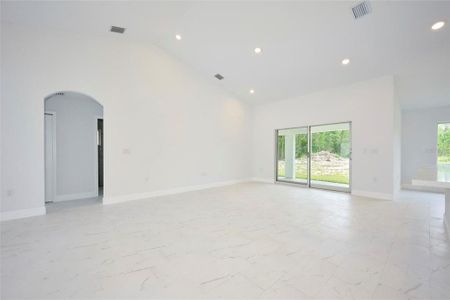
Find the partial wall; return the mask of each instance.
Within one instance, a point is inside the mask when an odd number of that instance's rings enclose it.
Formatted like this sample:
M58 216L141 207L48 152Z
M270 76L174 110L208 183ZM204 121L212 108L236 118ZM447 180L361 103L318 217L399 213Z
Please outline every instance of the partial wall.
M436 179L437 171L437 124L441 122L450 122L450 106L403 110L402 115L402 187L415 189L411 184L411 179Z
M308 125L334 123L348 121L352 121L352 193L375 198L388 199L394 199L394 142L396 138L395 128L394 87L394 81L392 76L387 76L339 88L327 90L304 96L280 101L260 106L255 109L253 133L253 176L262 181L274 181L275 137L275 129L296 127Z
M147 195L151 192L228 182L250 177L250 153L247 145L250 138L250 112L247 106L215 85L214 78L206 79L158 48L148 44L135 43L119 35L102 37L2 24L1 31L1 57L2 145L1 162L2 181L1 212L5 212L44 207L44 109L43 98L56 91L81 91L104 104L105 127L104 180L104 199L129 199L128 195Z

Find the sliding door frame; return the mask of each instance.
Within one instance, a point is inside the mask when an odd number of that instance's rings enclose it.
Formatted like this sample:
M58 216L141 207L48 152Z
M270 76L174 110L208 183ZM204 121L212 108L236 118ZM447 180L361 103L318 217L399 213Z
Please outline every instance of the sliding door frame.
M292 184L298 185L310 188L322 189L343 192L351 193L352 187L352 153L353 149L352 140L352 121L345 121L343 122L339 122L318 124L303 126L285 128L275 129L275 166L274 171L275 179L275 183ZM349 153L349 184L348 188L343 188L317 184L311 185L311 166L312 144L312 135L311 128L314 127L329 125L337 125L340 124L349 124L349 142L350 146ZM280 130L296 129L300 129L305 127L307 130L308 141L307 145L308 149L307 154L307 183L302 182L278 179L278 138Z
M284 183L300 185L305 187L309 187L310 179L309 181L310 175L310 161L309 157L310 155L309 151L310 147L310 140L309 136L310 134L309 130L310 130L309 126L301 126L297 127L294 127L278 129L275 130L275 182L279 182ZM278 177L278 135L279 131L284 130L288 130L291 129L306 129L307 139L308 137L307 146L308 151L307 156L307 175L306 182L297 181L293 180L279 180ZM294 155L295 157L295 152ZM294 172L295 174L295 169Z

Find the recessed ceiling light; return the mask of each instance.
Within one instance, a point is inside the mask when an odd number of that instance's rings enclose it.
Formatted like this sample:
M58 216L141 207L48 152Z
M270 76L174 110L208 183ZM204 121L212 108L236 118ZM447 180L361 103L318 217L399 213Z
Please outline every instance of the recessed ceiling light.
M350 63L350 59L346 58L342 60L342 64L345 65L349 64Z
M181 40L182 39L181 35L177 34L176 33L175 37L177 40Z
M262 49L258 47L254 49L254 51L256 54L260 54L262 51Z
M255 92L252 88L249 92L250 94L254 94Z
M433 30L438 30L442 28L445 24L445 22L444 21L440 21L435 23L434 23L431 28Z

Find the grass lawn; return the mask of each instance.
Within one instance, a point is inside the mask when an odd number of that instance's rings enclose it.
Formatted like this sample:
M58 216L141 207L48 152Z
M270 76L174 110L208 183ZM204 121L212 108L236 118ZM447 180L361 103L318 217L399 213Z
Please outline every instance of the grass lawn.
M312 174L312 180L322 181L327 182L338 183L345 184L349 184L349 179L346 175L342 174L328 174L316 175ZM296 175L296 179L301 179L305 180L307 179L307 175L306 173L299 170L297 170ZM279 169L278 176L280 177L284 177L285 175L284 169Z
M320 181L336 183L347 184L349 184L349 180L348 177L342 174L334 174L332 175L320 175L316 176L312 175L312 180L316 180Z
M441 163L450 163L450 156L438 156L438 162Z

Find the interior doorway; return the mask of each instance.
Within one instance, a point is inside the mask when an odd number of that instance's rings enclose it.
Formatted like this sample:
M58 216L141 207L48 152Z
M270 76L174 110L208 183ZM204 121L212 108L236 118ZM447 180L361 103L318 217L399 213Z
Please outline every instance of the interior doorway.
M91 97L77 92L57 92L45 98L44 104L45 108L44 118L45 122L44 138L45 156L45 203L65 202L83 199L83 203L88 203L90 198L93 202L102 202L104 179L104 154L104 141L103 106Z
M277 181L293 183L304 185L310 187L328 189L349 192L351 191L351 122L340 123L317 125L283 129L276 130L276 161L275 172Z
M98 183L99 195L102 196L103 194L103 142L103 119L98 118L97 121L97 147L98 167Z
M45 135L44 147L45 159L45 202L52 202L55 200L56 190L56 114L53 112L45 112L44 117L44 125Z

